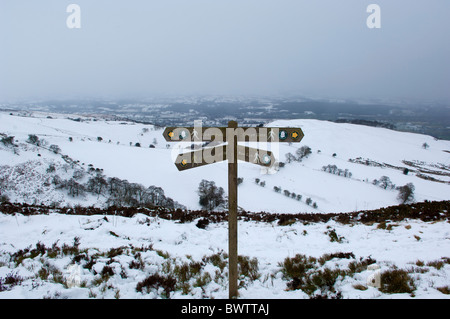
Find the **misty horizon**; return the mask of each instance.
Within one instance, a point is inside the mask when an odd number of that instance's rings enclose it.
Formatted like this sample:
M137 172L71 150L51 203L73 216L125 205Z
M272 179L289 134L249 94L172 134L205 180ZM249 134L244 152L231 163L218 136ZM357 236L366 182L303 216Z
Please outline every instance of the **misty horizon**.
M401 0L394 3L385 0L353 2L324 0L319 3L311 1L208 1L204 0L182 1L94 1L20 1L0 2L0 102L40 99L89 98L142 98L164 96L193 96L204 95L243 96L300 96L318 98L360 100L393 100L419 102L430 101L445 103L450 102L450 44L447 40L450 34L449 3L443 0L410 2ZM381 9L381 29L369 29L366 22L370 14L366 10L370 3L377 3ZM67 20L70 15L66 10L70 3L79 4L81 28L68 29Z

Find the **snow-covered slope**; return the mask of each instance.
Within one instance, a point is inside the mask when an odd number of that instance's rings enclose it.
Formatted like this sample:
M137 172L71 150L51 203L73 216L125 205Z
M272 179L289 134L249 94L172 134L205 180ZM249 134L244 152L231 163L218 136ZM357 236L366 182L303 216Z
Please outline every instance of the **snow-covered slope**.
M0 298L228 298L227 222L212 223L205 229L197 228L195 222L183 223L137 214L131 218L99 215L88 216L55 214L29 216L0 214ZM450 245L447 221L425 222L413 219L387 224L391 227L380 227L380 223L368 224L342 224L332 221L317 223L295 223L288 226L252 221L239 221L239 254L249 262L248 273L240 278L239 298L285 298L302 299L317 295L332 297L340 292L342 298L445 298L449 299ZM290 278L283 275L283 262L299 255L316 258L307 276L324 276L308 289L289 289ZM403 288L393 293L368 285L368 279L377 273L390 273L400 270L407 273L407 282L413 282L411 292ZM165 294L163 282L138 291L139 283L156 274L162 278L175 278L177 284ZM333 277L338 271L346 271L345 275Z
M239 187L239 206L246 210L287 213L310 212L344 212L376 208L398 204L398 190L373 185L374 180L386 175L396 187L411 183L415 186L415 201L450 199L450 141L436 140L429 136L400 132L379 128L314 120L290 120L286 121L275 121L266 126L281 126L301 127L306 135L300 144L268 144L281 162L286 164L274 174L269 174L257 166L247 163L240 163L238 175L245 180ZM4 112L0 114L0 132L5 136L13 136L17 147L6 146L0 143L0 165L8 165L10 170L2 176L11 182L17 181L16 188L5 192L12 201L57 202L61 204L104 205L104 197L86 195L81 198L68 198L64 192L49 186L36 192L49 165L56 164L57 172L68 178L77 170L88 171L91 167L101 169L106 177L115 177L146 186L155 185L162 188L167 196L191 209L199 209L197 189L200 181L204 179L215 181L217 185L227 189L227 166L225 162L185 171L179 173L172 161L177 152L164 141L161 127L122 121L108 121L104 119L41 113L24 116L11 115ZM302 146L310 146L312 153L301 161L286 162L286 153L296 154L296 150ZM351 172L351 178L325 172L322 167L334 164L338 170ZM45 145L39 147L26 143L29 134L35 134ZM24 167L32 167L34 174L21 175L13 168L20 164ZM58 145L61 150L58 155L47 149L51 144ZM285 190L302 196L300 200L285 196ZM264 188L255 182L257 178L265 182ZM405 176L403 168L407 168L411 171ZM275 192L273 187L279 187L282 192ZM306 204L306 198L311 198L311 204ZM69 169L67 165L67 157L71 160ZM435 180L427 180L423 177L430 177ZM311 207L316 202L317 208Z
M34 215L6 214L6 210L0 216L0 298L227 298L227 222L210 223L205 229L196 227L198 220L186 223L138 214L130 218L117 216L46 214ZM323 222L287 222L283 227L276 222L239 221L239 254L247 265L248 273L240 278L239 298L307 298L317 295L348 298L448 298L450 268L448 219L442 217L439 221L403 220L396 222L339 223L334 220ZM310 146L312 153L306 158L286 164L274 174L265 174L259 167L246 163L239 164L239 176L245 179L239 187L239 205L246 210L289 213L308 212L341 212L367 209L398 204L397 190L381 188L371 182L387 175L396 186L414 183L416 201L449 199L450 141L436 141L431 137L376 128L311 120L275 121L267 126L300 126L306 135L300 145L281 144L272 149L284 163L287 153L294 154L301 145ZM35 113L31 116L18 116L0 112L0 195L18 202L56 204L61 206L88 205L105 206L107 199L103 193L96 195L90 192L77 196L68 195L68 188L60 188L54 179L85 182L99 173L149 187L153 185L164 188L165 195L192 209L199 208L197 186L202 179L212 180L226 189L227 181L227 164L220 163L182 172L178 171L173 163L174 149L167 148L161 130L149 125L72 116L73 120L64 115ZM307 276L321 276L325 283L297 289L282 263L298 258L299 254L313 258ZM368 279L377 273L394 273L400 271L412 283L411 292L391 293L368 285ZM321 168L334 164L346 177L326 172ZM176 285L166 292L163 281L168 278L176 278ZM30 133L39 137L40 146L27 143ZM301 195L301 201L284 195L284 190ZM141 289L148 278L159 281ZM306 203L307 197L317 204L317 209ZM61 151L55 153L49 148L57 144ZM255 183L256 178L265 182L265 186ZM274 191L274 185L282 189L280 193ZM6 142L14 135L13 145ZM330 284L325 277L332 276Z

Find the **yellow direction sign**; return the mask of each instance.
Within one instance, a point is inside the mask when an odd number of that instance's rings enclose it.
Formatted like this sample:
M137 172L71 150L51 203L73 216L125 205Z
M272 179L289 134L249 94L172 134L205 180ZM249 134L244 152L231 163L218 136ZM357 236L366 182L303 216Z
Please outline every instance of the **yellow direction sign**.
M183 128L179 127L167 127L163 133L164 138L169 142L204 142L208 141L223 142L227 142L230 138L236 137L238 142L279 142L296 143L301 141L304 135L302 130L299 128L293 128L285 127L281 128L275 127L241 127L237 128L221 127L200 127L187 127Z

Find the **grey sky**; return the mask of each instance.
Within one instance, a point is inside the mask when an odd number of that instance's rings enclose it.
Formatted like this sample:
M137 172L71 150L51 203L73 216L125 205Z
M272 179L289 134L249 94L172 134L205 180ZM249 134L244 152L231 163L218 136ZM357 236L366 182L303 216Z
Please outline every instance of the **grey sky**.
M0 0L0 100L28 98L106 96L120 97L149 96L156 94L301 94L309 96L336 98L428 99L450 101L450 1L446 0L270 0L12 0ZM367 7L371 2L381 6L381 29L370 29L366 27ZM66 7L73 2L81 7L81 29L68 29Z

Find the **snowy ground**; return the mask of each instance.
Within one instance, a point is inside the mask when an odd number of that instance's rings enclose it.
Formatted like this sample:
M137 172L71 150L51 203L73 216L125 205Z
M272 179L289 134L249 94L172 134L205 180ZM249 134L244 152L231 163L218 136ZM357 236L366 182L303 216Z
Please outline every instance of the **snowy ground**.
M313 120L274 121L267 126L284 126L301 127L305 134L300 144L273 144L272 148L279 161L284 161L287 153L294 154L300 146L308 145L313 153L301 162L288 163L275 174L263 174L260 167L247 163L240 163L238 175L245 180L239 187L239 206L249 211L262 211L282 213L317 212L346 212L390 206L399 204L398 191L390 189L383 189L372 184L373 180L387 175L396 186L414 183L416 201L450 199L450 141L435 139L429 136L358 125L344 124ZM116 177L148 187L152 185L162 187L166 195L190 209L199 209L197 189L201 179L214 180L217 185L227 189L227 162L219 163L181 172L176 169L173 160L177 153L163 139L162 130L149 125L81 117L81 122L67 119L67 115L36 113L31 116L17 116L2 112L0 116L0 133L15 137L18 154L0 143L0 165L8 165L12 168L19 164L35 166L38 178L29 177L20 179L16 174L9 172L7 178L18 185L16 191L7 193L12 201L24 202L43 202L49 204L56 201L63 205L102 205L102 198L90 196L84 198L72 199L48 187L36 195L33 190L46 174L45 169L53 162L60 168L57 173L68 179L74 172L66 167L60 155L66 155L76 161L77 169L87 170L90 164L96 168L101 168L106 177ZM61 154L54 154L46 149L34 147L26 142L29 134L35 134L48 145L55 144L61 148ZM351 179L322 171L322 166L335 165L340 169L352 172ZM273 191L275 186L303 196L300 202ZM424 175L437 181L426 180L419 177L417 168L406 165L403 161L418 163L419 168L433 172ZM391 166L374 167L348 161L359 158ZM316 203L317 209L305 203L307 197ZM255 184L256 177L265 182L265 188ZM410 168L409 175L403 174L403 168ZM421 146L425 143L429 145L426 150ZM135 143L140 143L141 147L134 147ZM156 148L148 148L152 143Z
M20 285L3 285L4 289L0 293L0 298L222 298L228 298L227 265L222 253L227 251L227 223L210 224L204 229L196 228L196 222L183 224L158 218L150 218L141 214L130 218L110 216L72 216L55 214L30 216L1 214L0 219L0 276L5 284L6 277L21 277ZM413 293L383 293L375 287L367 286L367 278L375 272L364 267L351 276L339 277L333 285L334 293L341 292L343 298L450 298L439 290L450 288L450 262L448 258L450 250L450 234L448 222L424 222L416 220L405 220L385 229L379 228L378 224L368 225L361 224L343 225L335 222L303 224L298 222L288 226L279 226L275 223L249 222L239 222L239 255L248 256L248 260L257 260L257 276L248 275L241 277L243 286L239 290L240 298L310 298L304 291L287 289L288 279L283 277L280 264L286 258L301 254L318 258L325 254L338 253L353 253L353 258L333 258L316 269L348 269L349 263L370 257L385 271L397 268L406 270L414 282ZM152 274L166 275L172 274L177 281L177 287L168 295L164 295L164 289L156 287L140 292L136 290L137 284ZM202 266L198 274L184 280L176 269L199 261ZM32 255L38 243L48 248L66 246L66 254L61 250L52 256L49 250ZM223 270L207 256L222 256ZM76 253L70 251L76 237L80 238ZM28 247L30 251L20 260L17 253ZM331 241L330 231L334 231L340 241ZM325 294L330 290L318 288L315 294ZM74 276L80 280L72 287L70 283ZM137 269L131 263L141 261L141 268Z

